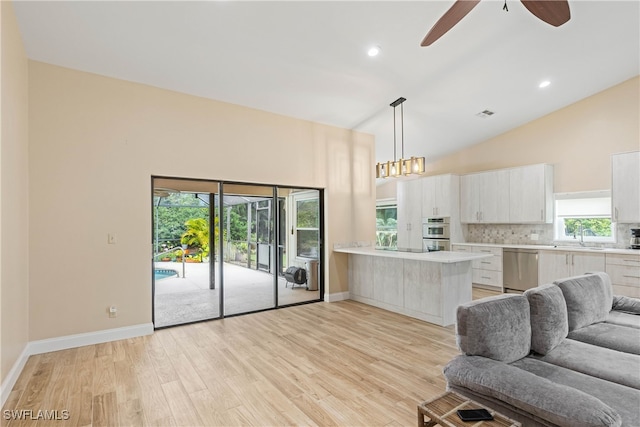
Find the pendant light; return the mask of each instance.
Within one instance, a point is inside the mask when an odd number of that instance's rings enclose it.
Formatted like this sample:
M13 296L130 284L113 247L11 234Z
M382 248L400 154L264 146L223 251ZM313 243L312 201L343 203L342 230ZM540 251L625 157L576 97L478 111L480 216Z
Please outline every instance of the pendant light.
M422 174L425 169L425 158L412 156L408 159L404 159L404 132L403 103L407 100L401 97L391 103L390 106L393 107L394 133L393 139L394 149L394 160L376 164L376 178L380 178L397 177L401 175ZM401 121L401 157L397 160L396 151L397 147L396 136L396 108L400 105Z

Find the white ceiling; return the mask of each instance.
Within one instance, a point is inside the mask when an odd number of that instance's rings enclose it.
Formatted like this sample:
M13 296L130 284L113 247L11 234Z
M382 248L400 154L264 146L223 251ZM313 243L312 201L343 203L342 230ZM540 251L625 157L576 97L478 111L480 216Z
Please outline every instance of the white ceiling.
M404 105L405 155L425 155L428 161L497 135L640 74L640 1L570 1L571 20L558 29L536 19L518 0L507 0L508 12L502 11L503 1L484 0L453 29L430 47L419 47L420 40L454 1L384 2L380 1L256 2L232 1L169 2L16 1L14 5L27 54L31 59L305 119L371 133L376 136L376 158L381 161L393 158L393 110L388 104L400 96L408 98ZM374 43L382 47L382 53L373 59L365 51ZM497 113L486 119L474 116L485 108ZM541 80L550 79L551 85L542 91L537 86Z

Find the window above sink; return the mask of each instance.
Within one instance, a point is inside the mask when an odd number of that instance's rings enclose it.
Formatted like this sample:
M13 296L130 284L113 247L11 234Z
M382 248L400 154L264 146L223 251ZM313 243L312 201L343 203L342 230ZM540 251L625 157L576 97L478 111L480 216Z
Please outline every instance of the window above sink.
M579 244L592 243L616 243L615 226L611 217L611 196L610 191L592 191L590 192L564 193L555 194L554 241L561 243L575 243ZM588 248L596 251L601 248Z

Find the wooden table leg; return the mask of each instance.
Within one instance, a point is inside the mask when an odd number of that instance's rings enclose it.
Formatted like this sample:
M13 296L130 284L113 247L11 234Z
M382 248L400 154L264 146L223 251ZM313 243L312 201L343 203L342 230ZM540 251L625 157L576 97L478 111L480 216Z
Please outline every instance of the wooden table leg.
M425 414L422 412L420 407L418 407L418 427L432 427L437 425L438 424L430 419L429 421L425 421Z

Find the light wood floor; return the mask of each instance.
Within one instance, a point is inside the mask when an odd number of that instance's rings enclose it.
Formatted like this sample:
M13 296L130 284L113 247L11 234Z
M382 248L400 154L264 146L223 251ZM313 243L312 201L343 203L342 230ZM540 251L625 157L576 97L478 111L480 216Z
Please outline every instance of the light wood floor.
M446 390L441 368L457 353L453 327L445 328L351 301L318 303L156 331L150 336L54 352L30 357L3 410L46 410L69 411L70 419L65 421L2 421L2 425L73 426L131 425L174 426L282 426L286 425L353 426L412 426L416 424L416 405L421 401L435 396ZM474 289L475 299L496 293Z

